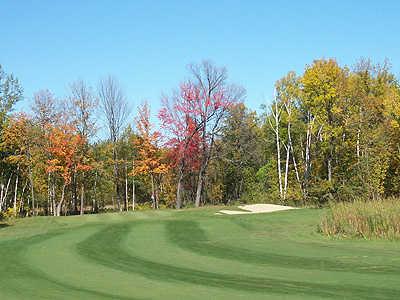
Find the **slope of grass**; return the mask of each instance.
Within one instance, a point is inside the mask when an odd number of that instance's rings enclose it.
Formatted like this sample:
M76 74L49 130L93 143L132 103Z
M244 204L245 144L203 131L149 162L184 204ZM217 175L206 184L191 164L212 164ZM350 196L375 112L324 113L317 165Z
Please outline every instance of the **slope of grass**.
M327 236L350 237L364 238L368 239L375 238L387 239L391 240L396 239L400 239L400 199L396 198L390 198L377 201L364 201L332 203L330 208L322 219L320 226L320 230Z
M94 216L50 218L45 217L20 220L10 226L0 228L0 299L221 299L319 299L323 298L342 299L397 299L400 292L400 262L399 258L400 243L384 241L342 240L330 240L317 233L316 226L321 216L321 211L307 209L255 215L214 216L215 209L176 211L140 212L121 215L115 214L106 214Z

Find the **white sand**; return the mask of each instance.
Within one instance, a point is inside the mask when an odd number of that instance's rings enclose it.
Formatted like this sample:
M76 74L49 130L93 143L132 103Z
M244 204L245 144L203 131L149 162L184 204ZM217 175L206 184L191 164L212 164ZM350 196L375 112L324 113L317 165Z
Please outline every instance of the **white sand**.
M216 214L227 214L231 215L242 214L250 214L252 213L248 211L232 210L221 210Z
M246 205L240 206L237 207L243 210L243 211L225 210L221 210L216 214L226 214L231 215L244 214L265 213L287 210L296 209L295 207L279 205L271 204L254 204L250 205Z

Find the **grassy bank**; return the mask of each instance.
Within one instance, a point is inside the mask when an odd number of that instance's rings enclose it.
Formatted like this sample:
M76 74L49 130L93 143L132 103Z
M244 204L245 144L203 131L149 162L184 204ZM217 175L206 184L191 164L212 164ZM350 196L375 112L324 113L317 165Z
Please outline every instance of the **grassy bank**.
M332 203L327 213L323 217L320 225L320 229L326 236L351 237L357 237L370 239L372 238L395 239L400 239L400 199L393 198L376 201L359 201L348 203Z

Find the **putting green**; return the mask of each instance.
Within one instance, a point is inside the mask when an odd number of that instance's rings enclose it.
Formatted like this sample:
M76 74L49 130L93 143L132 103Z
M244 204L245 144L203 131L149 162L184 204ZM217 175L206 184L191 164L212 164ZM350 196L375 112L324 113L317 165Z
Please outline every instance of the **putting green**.
M15 225L0 228L0 299L266 299L319 299L323 298L352 299L398 299L400 295L400 243L387 241L343 240L330 240L319 235L315 229L322 211L306 209L254 215L214 216L216 209L202 209L176 212L171 210L140 212L125 214L107 214L79 217L42 217L18 220Z

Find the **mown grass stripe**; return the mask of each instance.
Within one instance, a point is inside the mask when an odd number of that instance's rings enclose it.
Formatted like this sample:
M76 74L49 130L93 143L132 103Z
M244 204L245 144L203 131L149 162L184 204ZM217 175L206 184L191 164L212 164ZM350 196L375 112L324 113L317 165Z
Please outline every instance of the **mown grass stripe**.
M359 264L352 262L343 262L326 258L319 258L315 257L311 258L299 256L293 256L267 252L269 251L262 252L231 246L220 245L218 241L209 240L204 230L194 221L182 220L166 221L167 235L169 240L183 249L197 253L204 256L212 256L216 258L238 261L258 265L267 265L293 269L293 268L313 270L348 272L360 273L367 274L365 273L392 274L400 274L400 269L396 266Z
M104 230L93 235L77 245L77 249L79 254L99 264L115 269L134 274L138 274L154 280L163 281L176 281L219 288L227 288L251 292L285 294L301 294L329 298L359 297L363 299L393 299L399 294L399 290L360 286L356 285L343 285L325 284L296 281L289 281L270 278L255 277L221 274L197 270L193 268L178 267L171 264L158 263L137 256L133 256L122 248L122 242L136 224L121 224L109 226ZM193 261L194 265L201 262ZM186 225L186 223L179 223L179 225Z

